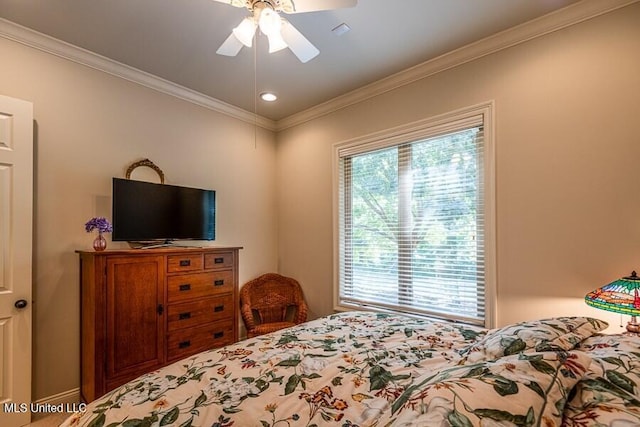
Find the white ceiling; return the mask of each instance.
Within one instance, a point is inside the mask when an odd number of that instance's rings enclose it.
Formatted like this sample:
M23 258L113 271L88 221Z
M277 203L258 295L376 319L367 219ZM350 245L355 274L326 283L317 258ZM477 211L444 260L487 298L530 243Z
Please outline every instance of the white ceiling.
M288 49L272 54L268 54L266 38L259 34L253 48L243 48L237 57L218 56L215 52L236 25L249 13L244 9L209 0L0 0L0 17L172 82L200 93L269 119L280 120L368 84L494 34L570 5L579 0L359 0L357 7L289 15L287 19L320 50L320 55L303 65ZM266 90L278 93L279 101L269 104L257 100L256 94ZM352 30L340 37L330 31L342 23L348 24Z

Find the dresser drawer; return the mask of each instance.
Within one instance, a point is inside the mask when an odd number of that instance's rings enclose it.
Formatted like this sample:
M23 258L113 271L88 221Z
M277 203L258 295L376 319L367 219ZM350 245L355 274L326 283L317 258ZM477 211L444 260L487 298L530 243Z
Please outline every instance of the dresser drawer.
M168 284L168 294L167 298L169 303L210 296L225 293L230 293L234 292L233 271L219 271L217 272L212 272L192 274L186 274L175 276L169 276L167 280Z
M179 329L192 327L221 320L233 318L233 294L224 294L219 296L183 303L169 305L167 310L168 318L168 331L171 332Z
M171 255L167 256L167 272L170 273L186 272L193 271L198 271L203 269L203 256L202 252L197 254Z
M205 350L219 347L233 343L234 339L233 319L216 322L204 327L183 329L173 332L168 335L168 359L173 360L183 358L188 356Z
M221 252L219 253L208 253L204 254L204 269L223 269L232 268L234 261L233 252Z

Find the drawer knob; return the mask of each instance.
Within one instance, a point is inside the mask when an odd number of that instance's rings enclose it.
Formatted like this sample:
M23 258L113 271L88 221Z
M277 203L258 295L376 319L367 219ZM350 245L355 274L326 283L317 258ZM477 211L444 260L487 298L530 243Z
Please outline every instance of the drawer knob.
M190 312L186 312L184 313L180 313L179 316L179 320L191 319L191 314Z
M179 343L179 347L180 349L187 348L191 345L190 341L188 339L187 341L183 341Z
M179 290L182 291L189 291L191 289L191 285L189 284L183 284L179 286Z
M190 260L180 260L179 265L182 267L186 267L191 265L191 264Z
M224 305L219 305L221 306L215 306L214 308L214 312L219 312L224 311Z
M214 261L215 264L220 264L224 263L224 258L220 257L219 258L215 258Z
M224 285L224 280L215 280L214 282L214 286L220 286Z
M222 331L220 332L215 332L213 335L214 339L218 339L223 337L224 336L224 332Z

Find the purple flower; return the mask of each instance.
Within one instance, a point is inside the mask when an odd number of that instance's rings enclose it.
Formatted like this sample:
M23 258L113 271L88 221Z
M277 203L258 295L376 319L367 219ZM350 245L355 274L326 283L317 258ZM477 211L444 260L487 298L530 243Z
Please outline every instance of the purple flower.
M90 232L96 229L101 233L107 233L112 232L112 226L108 220L104 217L94 217L88 221L85 225L86 232Z

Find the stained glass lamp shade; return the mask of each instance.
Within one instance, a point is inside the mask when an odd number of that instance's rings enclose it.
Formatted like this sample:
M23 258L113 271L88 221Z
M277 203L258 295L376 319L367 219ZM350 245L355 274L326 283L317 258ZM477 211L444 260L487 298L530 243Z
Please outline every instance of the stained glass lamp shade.
M587 294L585 298L586 303L593 307L621 314L630 315L631 319L626 327L629 332L635 334L640 333L640 323L638 323L636 316L640 315L640 276L639 278L634 270L631 275L617 280L593 291Z

